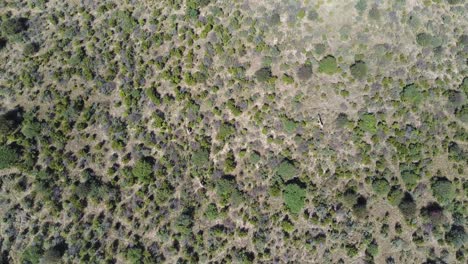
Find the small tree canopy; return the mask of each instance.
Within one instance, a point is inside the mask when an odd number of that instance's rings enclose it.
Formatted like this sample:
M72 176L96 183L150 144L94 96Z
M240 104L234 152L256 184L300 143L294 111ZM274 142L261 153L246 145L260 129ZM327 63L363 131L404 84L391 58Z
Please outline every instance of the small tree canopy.
M337 61L336 63L336 58L331 55L328 55L322 59L319 63L319 69L318 69L320 73L323 73L331 75L337 72L338 70Z
M367 73L367 66L365 62L361 61L357 61L352 65L350 67L351 74L354 78L359 79L363 79L366 77Z
M15 149L9 146L3 145L5 146L0 146L0 169L10 168L16 164L19 158L19 155Z
M287 181L291 179L297 175L298 171L298 170L292 161L288 160L283 160L278 166L276 171L278 176L279 176L284 180L282 181Z
M300 187L298 184L293 183L287 185L283 193L284 203L285 201L286 206L292 213L297 214L299 213L304 206L304 201L306 197L306 190Z

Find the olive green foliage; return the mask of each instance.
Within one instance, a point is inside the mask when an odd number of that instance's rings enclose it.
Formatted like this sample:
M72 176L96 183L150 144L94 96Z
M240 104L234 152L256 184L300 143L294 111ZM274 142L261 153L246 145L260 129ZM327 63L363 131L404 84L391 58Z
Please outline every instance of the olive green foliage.
M181 234L183 236L185 236L191 233L191 229L193 225L194 215L195 212L193 207L188 207L183 209L183 210L173 223L174 225L175 230Z
M401 172L401 177L407 188L407 189L411 189L414 188L419 181L420 177L415 171L411 170L405 170Z
M381 13L379 9L378 10L377 6L373 6L369 11L369 13L368 14L370 19L375 20L379 20L381 17Z
M15 128L15 122L4 115L1 115L0 118L0 138L5 136L11 133Z
M216 205L217 204L211 203L207 206L205 213L205 216L210 220L214 220L219 217L219 212Z
M390 204L394 205L398 205L401 201L404 195L403 191L398 187L400 186L393 186L388 194L387 198Z
M151 101L152 102L156 105L159 105L161 102L161 97L159 93L157 92L156 88L152 87L146 89L146 94Z
M296 130L300 123L292 119L285 117L283 117L282 120L282 124L284 129L288 134L292 134Z
M216 181L216 191L218 195L222 199L222 203L225 204L229 203L231 199L233 196L237 196L239 195L239 191L237 188L237 184L234 177L228 176L220 179Z
M372 256L374 257L378 255L379 249L378 245L375 240L371 242L368 246L366 250L366 254L367 253Z
M358 0L355 6L355 7L361 15L366 9L367 7L367 0Z
M138 22L132 15L130 11L124 10L120 10L115 13L113 17L111 18L110 23L113 26L118 26L124 33L128 34L132 33L138 24Z
M390 187L389 183L386 179L378 178L380 179L375 179L372 183L372 187L375 193L376 193L379 195L385 196L389 193L390 189Z
M405 102L407 102L413 104L418 104L422 102L423 98L423 94L415 84L410 84L406 86L405 86L402 91L401 94L401 99Z
M250 156L250 161L252 164L256 164L260 162L261 158L260 154L257 152L253 151L251 155Z
M445 204L449 203L456 197L455 188L452 183L452 182L445 178L437 178L432 182L431 186L431 190L432 188L433 195L440 203Z
M217 136L217 140L224 141L226 140L235 133L235 129L233 125L229 123L222 123L219 129Z
M147 184L151 182L151 176L153 171L152 168L152 164L144 159L139 159L141 160L137 161L132 169L132 173L134 177L135 177L142 183L143 183Z
M416 35L416 43L424 47L435 47L441 44L439 40L437 38L430 34L423 32Z
M462 147L459 146L458 143L452 141L452 142L449 143L448 148L448 154L449 160L456 161L462 161L467 159L466 154Z
M377 131L377 119L373 113L364 113L359 120L358 124L359 128L365 132L370 132L368 133L375 134Z
M293 84L294 82L294 78L286 74L284 74L282 78L282 81L287 84Z
M307 17L307 19L308 19L312 21L314 21L318 19L319 17L318 13L316 12L318 11L311 9L313 10L309 10Z
M4 21L1 24L1 30L6 36L16 34L21 32L27 30L28 26L28 20L25 18L11 18Z
M275 13L271 16L270 21L272 25L277 25L281 23L280 16L278 13Z
M23 49L23 53L26 57L27 56L31 55L35 53L39 50L39 45L36 43L29 43L25 45Z
M350 120L348 119L348 115L344 113L340 113L337 117L335 121L337 127L340 128L346 127L346 126L350 124Z
M25 137L30 139L39 136L39 135L41 131L41 125L36 119L29 115L28 115L23 122L23 124L21 130L21 131Z
M265 67L256 71L255 74L256 79L260 82L266 82L270 80L272 76L271 68L267 67Z
M312 1L244 1L178 0L144 1L96 1L0 0L0 150L1 263L270 263L274 262L365 263L466 263L466 229L468 88L466 64L468 41L464 17L466 5L462 0Z
M468 123L468 105L465 104L460 108L456 110L455 115L455 116L463 122L466 123Z
M230 150L227 154L225 161L224 167L224 171L227 173L228 173L232 172L235 168L237 164L235 160L235 158L234 154L232 150Z
M292 161L285 159L280 163L276 169L276 174L281 177L282 180L283 178L283 181L287 181L297 176L298 172L298 170L296 166L293 161Z
M310 78L311 78L312 74L312 66L310 63L306 63L298 68L297 73L298 78L302 80L306 80Z
M343 203L347 206L350 207L352 207L355 203L356 205L357 200L359 196L354 189L348 189L343 193L342 198Z
M353 212L353 214L358 218L362 218L366 216L368 212L367 209L367 200L365 197L361 196L359 196L356 201L352 208Z
M9 146L3 145L4 146L0 146L0 169L2 169L9 168L13 166L18 162L19 156L19 155L15 149Z
M61 254L59 251L52 249L50 249L45 252L43 257L41 258L41 262L46 263L54 264L55 263L60 263L62 258Z
M27 263L36 264L40 263L40 261L43 251L40 246L35 245L34 245L27 247L23 252L21 258L22 263Z
M415 215L417 206L413 198L409 193L405 193L398 206L398 207L405 218L413 218Z
M353 77L357 79L363 79L366 77L367 73L367 66L365 62L361 61L357 61L352 65L350 66L350 70Z
M128 249L125 256L128 263L134 264L141 263L143 258L142 251L140 248L130 248L132 249Z
M292 184L287 184L283 192L284 203L291 213L296 214L300 213L300 212L304 206L306 195L306 190L295 183L290 183Z
M446 241L450 244L456 248L460 248L461 247L465 244L468 239L468 237L463 226L461 226L453 225L451 229L447 233L445 237Z
M205 166L210 162L209 157L210 154L209 150L205 149L200 149L192 153L192 159L191 157L192 163L196 166L201 167Z
M318 71L321 73L329 74L330 75L334 74L338 72L338 68L336 58L331 55L326 55L319 63L319 67Z

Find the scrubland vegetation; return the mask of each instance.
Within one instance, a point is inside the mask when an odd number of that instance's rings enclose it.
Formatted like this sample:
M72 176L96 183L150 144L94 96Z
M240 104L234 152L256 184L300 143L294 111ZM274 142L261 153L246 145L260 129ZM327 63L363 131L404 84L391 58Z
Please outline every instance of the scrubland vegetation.
M0 2L0 263L466 263L468 112L468 38L467 3L458 0L396 1L236 1L192 0L151 1L103 1L10 0Z

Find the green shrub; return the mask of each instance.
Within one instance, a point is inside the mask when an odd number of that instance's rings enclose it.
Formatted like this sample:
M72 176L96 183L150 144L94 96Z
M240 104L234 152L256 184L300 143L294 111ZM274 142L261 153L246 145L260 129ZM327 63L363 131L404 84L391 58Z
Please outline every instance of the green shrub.
M350 188L344 192L342 197L342 201L346 206L351 207L355 204L356 204L357 200L359 196L354 189Z
M242 112L240 108L238 107L233 99L229 99L227 102L227 106L228 108L234 116L240 116L238 115L242 114Z
M186 207L181 213L175 220L173 223L174 225L174 229L183 236L185 236L191 233L194 220L194 208L192 207Z
M401 201L398 206L400 210L404 217L409 218L411 218L415 216L417 206L413 198L409 193L405 193Z
M18 162L19 156L19 155L16 150L9 146L7 146L3 145L5 146L0 146L0 169L4 169L9 168L13 166Z
M222 141L224 141L230 137L235 133L235 129L233 125L229 123L223 123L221 125L217 135L217 140Z
M143 159L141 159L137 161L132 169L132 173L134 177L138 179L141 183L147 184L151 182L152 178L151 176L153 171L151 163Z
M132 248L127 250L125 257L128 262L129 263L134 264L141 263L143 258L143 254L142 249L138 248Z
M224 170L226 173L230 173L231 172L235 169L237 164L235 158L234 154L232 150L230 150L227 154L224 165Z
M21 130L22 134L27 138L29 139L34 138L40 135L41 129L41 125L35 118L27 117L23 122L23 124Z
M452 182L445 178L438 178L432 181L431 187L432 189L433 195L440 203L445 204L449 203L456 197L455 188L452 183Z
M331 55L328 55L322 59L319 63L319 67L318 71L321 73L330 74L328 75L335 74L337 71L338 73L338 67L337 65L336 58Z
M380 11L377 7L378 6L373 6L369 11L368 16L369 14L369 18L375 20L379 20L381 16L381 12Z
M209 150L205 149L200 149L192 153L192 157L191 160L194 165L198 167L202 167L207 165L210 161L209 158L210 154Z
M436 47L442 44L440 39L437 38L430 34L423 32L418 34L417 33L416 40L417 44L424 47Z
M298 78L302 80L306 80L310 78L312 75L312 66L310 63L306 63L298 68L297 73Z
M311 20L309 21L314 21L318 19L319 16L316 10L312 9L313 10L309 10L307 17L307 19Z
M286 74L284 74L282 78L282 81L287 84L293 84L294 82L294 78Z
M25 263L36 264L40 263L40 261L43 251L40 246L28 246L23 252L21 256L21 263Z
M255 151L253 151L250 156L250 163L253 164L257 164L261 159L261 157L259 153Z
M340 128L346 127L350 122L350 120L348 118L347 114L343 113L340 113L337 117L335 121L337 127Z
M356 217L360 218L364 218L367 214L367 200L365 197L361 196L356 199L356 203L353 205L352 210L353 208L353 213Z
M466 97L467 95L468 97L468 77L465 77L462 81L462 83L460 85L460 90L464 92ZM468 37L467 35L467 39L468 41Z
M291 179L296 176L297 176L298 172L298 170L294 163L295 162L293 162L289 160L283 160L278 166L276 169L276 171L277 175L281 177L285 182Z
M357 61L357 62L350 66L350 71L352 76L357 79L363 79L366 77L367 73L367 66L365 62L361 61Z
M270 23L273 25L279 25L281 23L281 19L279 14L278 13L274 13L271 17L270 19Z
M423 99L423 95L419 89L415 84L410 84L406 86L405 86L402 91L400 95L402 101L410 103L415 105L421 103L421 102Z
M404 194L400 187L398 186L393 186L388 194L387 198L390 204L394 205L398 205L401 201L402 197L403 199Z
M230 176L226 176L216 181L216 191L217 193L222 199L223 204L227 203L236 192L238 192L237 185L237 184L234 177Z
M463 161L465 158L466 160L466 155L463 149L455 142L450 142L448 146L448 156L449 160L454 161Z
M365 0L358 0L358 1L355 6L355 7L359 13L360 14L362 15L365 10L366 10L367 6L367 1Z
M159 93L157 91L155 87L151 87L147 89L146 90L146 94L151 101L156 105L160 105L161 103L161 97Z
M296 131L297 127L299 126L299 122L296 121L292 119L285 117L283 117L282 120L282 124L285 131L289 134L291 134Z
M256 71L255 74L256 79L260 82L265 82L269 81L272 77L272 75L271 68L267 67L265 67Z
M379 250L378 245L375 240L371 242L368 246L366 250L366 253L374 257L377 256Z
M464 227L462 226L453 225L450 230L445 236L446 241L450 244L456 248L459 248L466 244L467 239L467 236L465 232Z
M29 56L34 54L35 53L39 50L39 45L36 43L29 43L25 45L23 49L23 53L25 56Z
M293 183L291 184L286 185L285 189L283 193L283 196L286 207L288 208L291 213L296 214L300 213L301 209L304 207L304 203L306 196L306 191L305 189L300 187L298 184Z
M377 120L374 114L372 113L366 113L362 115L358 122L358 124L359 128L363 130L364 132L368 132L372 134L375 134L377 131Z
M387 196L390 190L390 186L388 181L385 179L381 178L379 179L375 179L372 183L372 187L375 193L379 194L377 195Z
M405 170L401 172L401 177L407 188L408 189L413 189L419 181L420 177L415 171L411 170Z
M463 122L466 123L468 123L468 107L467 103L456 110L455 115L455 116Z
M205 216L210 220L216 220L214 219L218 218L219 214L216 204L212 203L210 203L207 207L205 212Z
M16 123L14 120L10 119L6 116L5 115L1 115L0 118L0 141L2 137L6 137L8 135L12 132L13 132L16 127Z
M2 31L6 36L16 34L21 32L27 30L28 26L27 24L28 20L25 18L10 18L3 22L2 21L1 28Z

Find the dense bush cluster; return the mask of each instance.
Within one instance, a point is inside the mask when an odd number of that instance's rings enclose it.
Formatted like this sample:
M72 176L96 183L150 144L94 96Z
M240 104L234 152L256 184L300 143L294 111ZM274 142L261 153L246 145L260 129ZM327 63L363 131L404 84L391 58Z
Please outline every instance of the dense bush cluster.
M0 3L0 263L311 263L466 263L466 230L468 86L466 4L461 0L443 1L234 1L188 0L158 1L45 1L19 0Z

